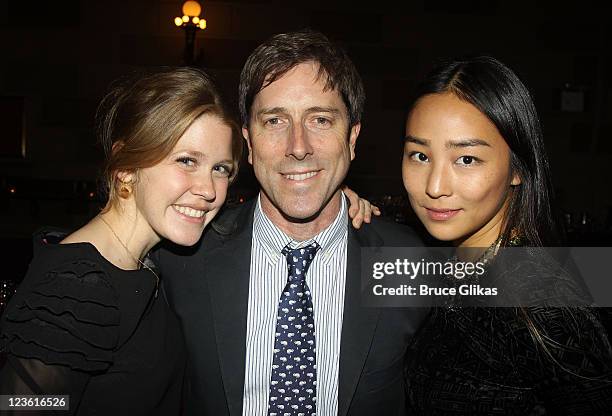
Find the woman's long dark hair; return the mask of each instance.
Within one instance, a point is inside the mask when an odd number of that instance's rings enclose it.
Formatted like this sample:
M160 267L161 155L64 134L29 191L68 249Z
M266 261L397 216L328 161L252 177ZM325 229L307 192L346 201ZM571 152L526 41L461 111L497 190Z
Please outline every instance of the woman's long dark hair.
M438 64L420 85L413 102L426 95L430 94L450 92L479 109L494 124L511 150L511 169L521 178L521 184L514 188L505 218L501 234L501 246L511 245L516 233L524 240L522 244L532 246L556 245L559 241L551 205L553 194L549 164L544 146L542 134L534 103L528 90L515 73L496 59L486 56L479 56L445 61ZM547 331L541 328L547 324L534 319L532 308L516 307L516 314L524 321L533 340L556 365L568 372L587 379L571 369L571 364L556 355L556 351L563 351L564 347L557 343L547 335ZM563 308L567 317L573 322L575 311L571 308ZM603 343L607 343L607 338L602 336Z
M552 216L551 201L553 195L550 171L537 112L529 91L514 72L493 57L479 56L441 61L424 79L417 90L413 102L425 95L449 92L479 109L497 128L511 150L511 169L520 176L521 184L515 187L510 201L501 235L501 245L505 246L518 234L526 245L539 246L556 243L556 227Z

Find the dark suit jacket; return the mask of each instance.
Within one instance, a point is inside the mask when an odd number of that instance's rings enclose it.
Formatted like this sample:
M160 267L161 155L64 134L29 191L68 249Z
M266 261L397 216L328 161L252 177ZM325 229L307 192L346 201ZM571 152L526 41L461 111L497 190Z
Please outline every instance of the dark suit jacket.
M169 301L182 322L188 351L188 365L185 408L188 414L219 416L224 415L241 416L245 368L247 311L254 202L250 201L238 207L225 210L208 230L196 246L186 249L166 244L154 254L153 259L159 266ZM373 224L364 226L358 231L349 225L347 256L347 274L339 369L338 413L342 416L372 415L377 414L388 416L405 413L405 384L403 369L408 344L426 314L427 309L406 309L370 308L361 306L360 256L362 247L399 246L420 246L421 242L409 228L375 219Z

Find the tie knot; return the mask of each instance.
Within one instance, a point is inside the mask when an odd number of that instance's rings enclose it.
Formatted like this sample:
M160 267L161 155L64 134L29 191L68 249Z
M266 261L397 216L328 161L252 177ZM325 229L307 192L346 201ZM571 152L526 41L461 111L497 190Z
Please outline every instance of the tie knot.
M306 273L316 253L321 248L315 241L309 245L301 248L293 249L292 250L288 244L281 252L286 256L290 276L304 276Z

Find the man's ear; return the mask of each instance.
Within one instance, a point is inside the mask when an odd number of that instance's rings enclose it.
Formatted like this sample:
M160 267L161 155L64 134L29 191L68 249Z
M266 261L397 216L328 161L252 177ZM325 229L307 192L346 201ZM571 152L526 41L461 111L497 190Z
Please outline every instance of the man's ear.
M357 138L360 132L361 124L359 121L358 123L357 123L351 127L350 131L349 140L349 146L351 158L351 162L355 157L355 147L357 139Z
M253 164L251 140L247 126L243 126L242 129L242 133L243 137L247 144L248 152L248 161L251 165Z

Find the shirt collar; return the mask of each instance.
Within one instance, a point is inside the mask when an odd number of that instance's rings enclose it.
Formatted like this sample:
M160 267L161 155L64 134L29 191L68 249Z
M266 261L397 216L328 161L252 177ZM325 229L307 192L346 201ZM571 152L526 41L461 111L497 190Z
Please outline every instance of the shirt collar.
M334 221L327 227L311 239L299 242L294 240L277 227L265 214L261 208L260 195L258 197L254 213L253 230L253 237L261 243L266 258L269 262L274 263L278 260L284 247L290 244L291 248L299 248L307 245L315 241L321 246L321 255L324 263L327 264L331 259L333 253L346 235L348 222L346 202L344 194L341 192L341 205L340 210Z

